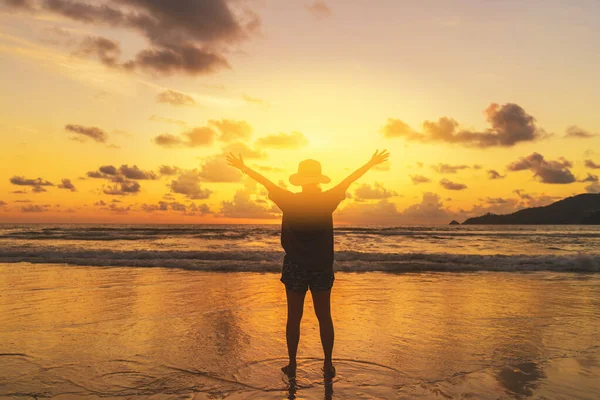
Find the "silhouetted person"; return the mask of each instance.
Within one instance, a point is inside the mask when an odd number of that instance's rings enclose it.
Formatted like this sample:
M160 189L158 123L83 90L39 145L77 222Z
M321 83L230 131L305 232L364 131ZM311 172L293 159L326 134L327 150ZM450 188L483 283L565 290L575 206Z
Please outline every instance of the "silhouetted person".
M300 334L300 326L306 292L310 288L313 299L315 313L319 321L320 335L324 353L324 365L323 370L326 378L335 377L335 369L332 363L332 353L334 342L334 329L330 309L330 295L334 280L333 264L334 258L334 247L332 214L341 201L345 199L348 187L372 167L387 160L389 153L385 150L381 152L376 151L370 161L350 175L335 187L326 191L321 191L320 184L328 184L331 180L322 174L320 162L313 160L305 160L299 163L298 172L289 177L290 184L303 187L300 193L293 193L276 185L259 173L244 165L241 155L237 157L230 153L227 159L230 165L239 169L265 187L269 193L269 197L283 211L281 234L281 244L285 251L281 280L285 284L288 310L286 332L289 360L289 364L281 370L291 378L295 377L297 364L296 357Z

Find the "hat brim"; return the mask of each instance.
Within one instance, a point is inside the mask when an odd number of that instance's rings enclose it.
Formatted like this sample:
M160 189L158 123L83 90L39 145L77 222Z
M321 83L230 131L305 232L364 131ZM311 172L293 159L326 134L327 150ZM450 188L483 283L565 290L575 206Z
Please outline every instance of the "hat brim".
M292 174L289 178L290 183L295 186L300 186L310 184L326 184L330 182L330 178L324 175L310 176L306 176L295 173L297 174Z

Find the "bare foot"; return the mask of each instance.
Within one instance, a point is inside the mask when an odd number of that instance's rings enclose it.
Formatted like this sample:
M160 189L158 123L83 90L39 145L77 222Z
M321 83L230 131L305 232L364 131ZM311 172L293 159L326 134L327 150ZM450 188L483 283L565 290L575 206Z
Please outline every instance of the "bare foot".
M335 368L332 363L328 363L324 364L323 370L325 378L330 379L335 377L336 376L336 372Z
M290 364L281 368L282 372L290 378L295 378L296 374L296 365L292 365Z

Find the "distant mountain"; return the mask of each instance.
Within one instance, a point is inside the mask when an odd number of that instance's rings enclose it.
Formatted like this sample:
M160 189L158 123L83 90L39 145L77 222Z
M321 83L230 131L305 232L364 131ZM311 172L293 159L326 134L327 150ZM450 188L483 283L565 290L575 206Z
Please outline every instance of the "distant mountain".
M596 194L586 193L566 198L546 206L523 209L511 214L501 215L489 213L482 216L470 218L463 222L463 224L541 224L600 224L600 193Z

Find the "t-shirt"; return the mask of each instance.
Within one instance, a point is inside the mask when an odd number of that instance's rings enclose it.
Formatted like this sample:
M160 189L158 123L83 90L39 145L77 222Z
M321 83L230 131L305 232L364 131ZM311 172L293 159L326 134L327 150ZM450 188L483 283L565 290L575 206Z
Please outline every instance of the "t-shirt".
M334 188L324 192L298 193L293 193L277 186L269 191L269 197L283 211L281 234L281 243L289 260L309 270L329 270L333 268L334 254L333 227L332 214L339 204L345 197L345 190L341 188Z

